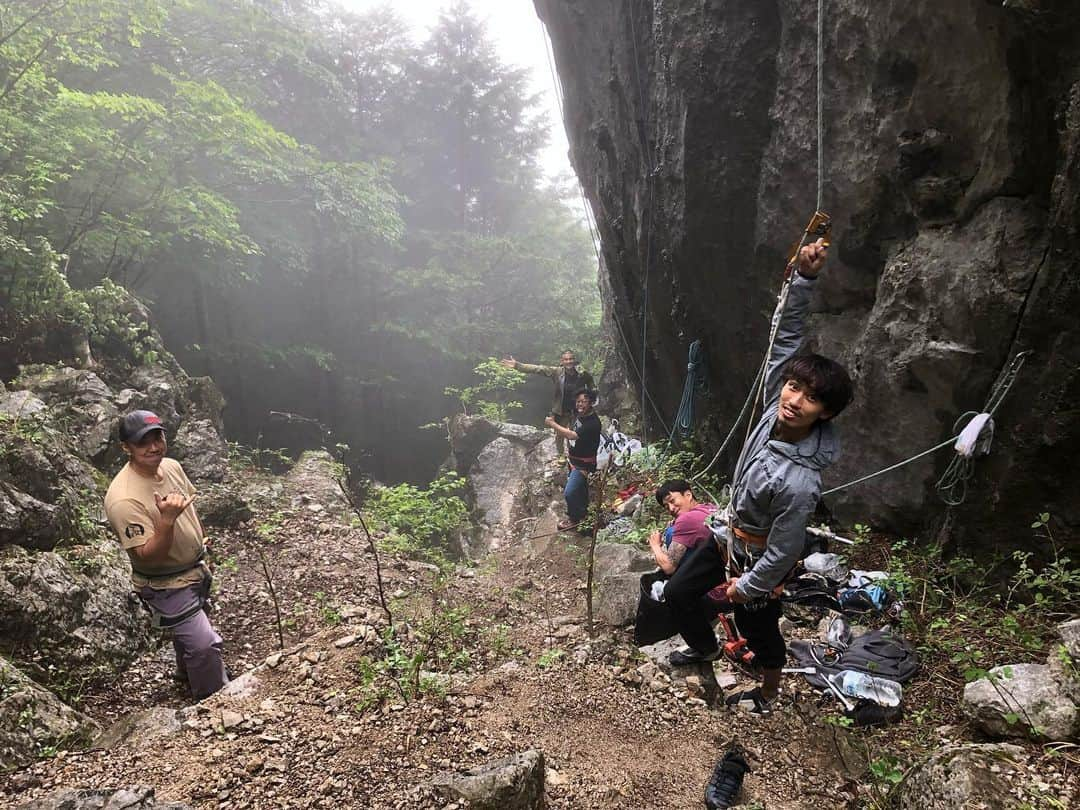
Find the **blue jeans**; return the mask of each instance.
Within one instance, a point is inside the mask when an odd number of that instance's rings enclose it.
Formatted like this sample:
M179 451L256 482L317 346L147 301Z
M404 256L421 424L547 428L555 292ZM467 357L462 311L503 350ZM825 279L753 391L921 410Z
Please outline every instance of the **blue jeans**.
M587 514L589 501L588 482L587 474L577 469L571 469L564 491L568 517L575 522L582 520Z

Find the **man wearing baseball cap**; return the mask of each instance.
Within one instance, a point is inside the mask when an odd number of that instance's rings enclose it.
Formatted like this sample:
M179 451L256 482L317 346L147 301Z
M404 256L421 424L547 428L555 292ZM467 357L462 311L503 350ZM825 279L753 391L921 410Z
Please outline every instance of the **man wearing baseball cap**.
M228 680L221 652L222 640L211 624L205 610L211 579L205 561L204 532L193 505L197 493L178 462L165 456L167 446L163 421L151 411L135 410L121 417L118 434L128 461L112 481L105 496L105 513L131 560L133 587L152 613L155 625L172 630L179 677L188 681L193 696L199 701L220 689Z

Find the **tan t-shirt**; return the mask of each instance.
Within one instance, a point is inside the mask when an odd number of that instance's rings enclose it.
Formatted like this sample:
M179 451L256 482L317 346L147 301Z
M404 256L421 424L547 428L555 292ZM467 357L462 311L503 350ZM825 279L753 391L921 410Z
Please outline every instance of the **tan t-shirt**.
M172 544L166 561L152 565L135 557L130 551L146 543L160 515L155 502L155 492L163 497L173 493L192 496L196 491L177 460L166 458L160 462L157 478L150 478L137 473L128 462L110 484L105 497L106 514L122 545L129 553L133 566L149 573L159 570L168 571L195 561L203 547L203 535L193 504L183 511L175 521ZM132 571L132 581L136 588L148 585L156 589L176 588L200 582L202 578L202 565L169 578L149 580Z

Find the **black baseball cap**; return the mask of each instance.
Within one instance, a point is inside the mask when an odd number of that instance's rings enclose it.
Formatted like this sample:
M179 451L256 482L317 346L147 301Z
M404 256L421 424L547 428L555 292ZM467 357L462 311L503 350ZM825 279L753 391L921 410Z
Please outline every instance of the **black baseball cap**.
M124 442L137 442L151 431L156 430L164 431L164 425L160 417L148 410L136 410L124 415L121 419L119 429L119 439Z

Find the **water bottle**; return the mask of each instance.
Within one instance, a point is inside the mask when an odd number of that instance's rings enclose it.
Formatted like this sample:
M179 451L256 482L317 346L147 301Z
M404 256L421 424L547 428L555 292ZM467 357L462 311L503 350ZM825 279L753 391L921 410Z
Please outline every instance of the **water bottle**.
M833 683L847 696L868 700L886 707L894 707L900 704L902 697L902 688L899 683L882 678L874 677L864 673L852 670L844 670L834 675L830 676Z

